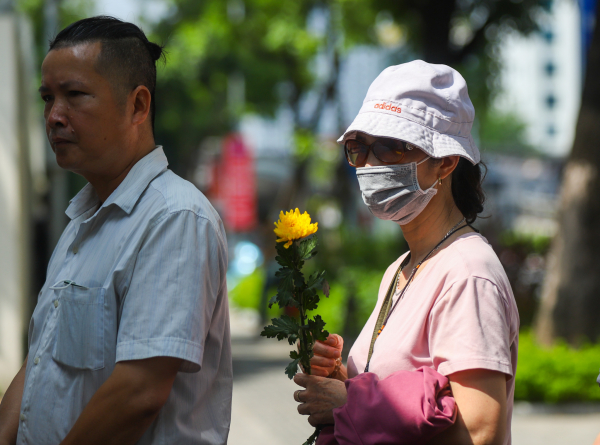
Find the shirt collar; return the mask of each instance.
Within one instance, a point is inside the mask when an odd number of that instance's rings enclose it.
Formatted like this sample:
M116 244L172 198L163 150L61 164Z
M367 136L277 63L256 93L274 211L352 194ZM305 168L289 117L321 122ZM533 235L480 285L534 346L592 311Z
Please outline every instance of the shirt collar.
M119 186L117 187L103 204L102 207L106 207L115 204L128 214L130 214L141 195L152 180L167 169L168 162L163 150L162 146L157 146L154 150L141 159L133 166ZM65 212L70 219L75 219L86 211L99 204L100 201L92 185L88 183L70 202L69 206Z

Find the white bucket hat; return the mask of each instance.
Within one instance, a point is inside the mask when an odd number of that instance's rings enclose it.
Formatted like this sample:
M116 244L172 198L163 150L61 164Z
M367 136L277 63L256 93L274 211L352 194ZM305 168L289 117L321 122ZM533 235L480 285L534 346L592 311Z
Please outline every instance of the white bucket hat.
M445 65L427 63L421 60L416 60L407 63L389 67L382 71L370 86L358 115L337 142L342 142L350 132L359 131L375 136L399 139L412 143L434 158L459 155L476 164L480 161L480 153L473 140L471 133L475 111L468 94L466 82L459 72Z

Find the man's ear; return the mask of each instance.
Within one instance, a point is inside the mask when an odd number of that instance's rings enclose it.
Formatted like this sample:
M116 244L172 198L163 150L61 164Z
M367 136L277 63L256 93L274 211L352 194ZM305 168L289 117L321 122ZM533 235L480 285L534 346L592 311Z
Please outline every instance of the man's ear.
M449 156L441 159L441 163L439 167L439 175L441 179L445 179L454 171L457 166L461 156Z
M141 125L147 120L151 107L151 94L146 86L140 85L131 92L129 96L129 103L133 105L132 110L132 114L131 116L133 125Z

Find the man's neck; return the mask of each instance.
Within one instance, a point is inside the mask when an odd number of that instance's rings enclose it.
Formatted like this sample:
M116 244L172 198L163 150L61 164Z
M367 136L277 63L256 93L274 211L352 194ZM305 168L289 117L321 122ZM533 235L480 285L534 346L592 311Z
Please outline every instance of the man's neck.
M460 222L463 217L461 213L454 203L453 199L446 199L443 205L433 202L435 198L443 199L443 196L434 196L432 201L420 215L408 224L402 227L403 235L409 246L411 257L407 270L412 270L437 245L454 226Z
M111 173L100 176L90 175L86 177L94 189L99 198L101 203L104 203L123 181L136 163L155 149L155 145L153 141L151 144L147 144L143 149L137 150L135 155L130 159L126 165L118 166L120 167Z

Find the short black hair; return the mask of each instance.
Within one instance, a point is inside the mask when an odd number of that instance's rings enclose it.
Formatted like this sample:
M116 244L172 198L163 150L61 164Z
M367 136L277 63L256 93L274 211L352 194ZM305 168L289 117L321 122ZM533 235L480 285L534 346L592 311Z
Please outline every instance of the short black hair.
M108 16L95 16L74 22L59 32L49 45L49 51L89 43L101 42L101 50L98 60L97 67L98 71L110 78L113 84L120 87L127 94L140 85L146 86L151 94L151 107L150 111L152 128L154 129L155 112L156 68L156 61L164 57L164 51L162 46L149 41L143 31L137 25Z

